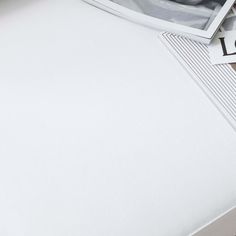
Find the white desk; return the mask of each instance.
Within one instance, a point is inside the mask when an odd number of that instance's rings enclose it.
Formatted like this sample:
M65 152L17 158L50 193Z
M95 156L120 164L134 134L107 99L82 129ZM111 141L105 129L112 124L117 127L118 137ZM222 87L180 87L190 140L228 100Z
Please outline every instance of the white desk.
M186 235L236 203L236 157L236 134L230 126L173 57L158 40L156 32L115 17L98 10L78 0L5 0L0 2L0 145L0 235L15 236L170 236Z

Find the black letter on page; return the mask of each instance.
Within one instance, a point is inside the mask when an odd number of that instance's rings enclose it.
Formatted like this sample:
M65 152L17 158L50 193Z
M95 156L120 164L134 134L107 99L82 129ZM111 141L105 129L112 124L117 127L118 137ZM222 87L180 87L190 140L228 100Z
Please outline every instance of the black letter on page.
M218 39L220 40L223 52L223 56L227 56L236 55L236 52L230 53L227 52L227 49L225 43L224 37ZM236 46L236 40L235 42L235 48Z

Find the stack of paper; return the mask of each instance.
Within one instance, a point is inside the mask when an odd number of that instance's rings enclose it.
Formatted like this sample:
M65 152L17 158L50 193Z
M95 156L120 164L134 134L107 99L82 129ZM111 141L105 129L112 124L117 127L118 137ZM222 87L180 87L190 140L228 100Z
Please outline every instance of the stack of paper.
M104 10L124 18L158 29L164 29L172 33L163 32L159 35L163 42L176 57L209 97L236 130L236 4L233 5L235 0L83 0Z
M180 36L170 33L165 32L160 34L160 37L162 41L172 53L180 62L217 107L219 110L227 119L236 131L236 8L234 6L221 28L221 32L218 33L210 45L206 45Z

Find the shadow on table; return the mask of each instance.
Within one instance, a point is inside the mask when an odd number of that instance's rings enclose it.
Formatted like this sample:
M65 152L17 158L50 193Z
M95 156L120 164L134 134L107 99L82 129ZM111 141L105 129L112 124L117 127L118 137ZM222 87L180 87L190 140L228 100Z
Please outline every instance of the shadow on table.
M0 18L3 15L7 14L18 9L26 6L32 4L36 3L42 0L0 0Z

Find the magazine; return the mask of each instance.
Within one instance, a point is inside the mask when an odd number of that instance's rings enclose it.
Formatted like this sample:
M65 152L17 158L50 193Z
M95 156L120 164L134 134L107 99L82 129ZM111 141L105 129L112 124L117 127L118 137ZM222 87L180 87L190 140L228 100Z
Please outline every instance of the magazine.
M235 0L83 0L86 2L113 14L155 29L168 31L176 33L204 43L209 43L219 28L225 17L230 10Z

